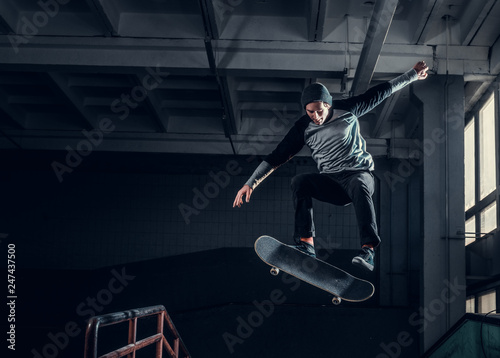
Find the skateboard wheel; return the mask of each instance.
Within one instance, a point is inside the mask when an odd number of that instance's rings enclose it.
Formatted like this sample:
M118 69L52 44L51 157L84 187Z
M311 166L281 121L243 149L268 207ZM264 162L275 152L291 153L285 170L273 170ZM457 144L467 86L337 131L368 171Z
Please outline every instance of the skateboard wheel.
M273 276L277 276L279 273L279 269L275 267L272 267L270 271L270 272Z
M332 298L332 303L335 305L339 305L341 303L341 299L340 297L336 297L336 296Z

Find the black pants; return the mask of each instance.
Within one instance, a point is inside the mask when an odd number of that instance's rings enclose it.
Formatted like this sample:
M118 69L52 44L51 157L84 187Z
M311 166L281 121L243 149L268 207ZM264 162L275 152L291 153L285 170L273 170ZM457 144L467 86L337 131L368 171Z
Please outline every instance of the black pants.
M342 206L352 203L354 207L359 228L361 245L367 244L371 244L375 247L379 245L380 241L376 221L376 217L372 197L374 190L374 177L370 171L344 171L344 172L332 174L321 174L315 173L301 174L296 176L292 179L291 186L295 211L295 231L294 236L297 240L302 237L315 237L315 231L313 217L312 198L316 199L320 201Z

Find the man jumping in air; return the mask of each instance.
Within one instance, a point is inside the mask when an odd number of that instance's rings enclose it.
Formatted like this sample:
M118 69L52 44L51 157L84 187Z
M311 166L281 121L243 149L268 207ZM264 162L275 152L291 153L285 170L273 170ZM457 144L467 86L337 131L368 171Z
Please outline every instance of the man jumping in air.
M374 251L381 242L378 232L372 196L374 192L374 162L372 156L366 151L366 142L360 133L358 118L370 111L391 95L414 81L426 79L428 67L424 61L419 61L412 69L393 79L373 87L361 95L339 100L334 100L325 86L320 83L313 83L303 90L301 98L302 105L306 112L294 125L272 153L268 155L237 194L232 207L241 207L244 198L248 204L254 189L270 174L300 151L304 145L310 148L312 156L318 167L319 173L299 174L292 179L291 187L295 212L294 247L316 258L314 245L315 229L313 219L312 199L343 206L352 202L354 207L360 234L361 252L353 258L352 263L372 271L374 267Z

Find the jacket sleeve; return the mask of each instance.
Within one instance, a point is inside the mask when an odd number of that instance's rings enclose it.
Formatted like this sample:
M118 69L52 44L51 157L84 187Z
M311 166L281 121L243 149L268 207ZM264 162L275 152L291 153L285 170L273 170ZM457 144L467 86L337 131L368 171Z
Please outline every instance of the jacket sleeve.
M403 74L391 80L378 85L371 88L361 95L351 97L347 99L343 100L334 101L333 107L336 108L345 110L354 114L355 116L359 117L370 111L395 92L403 88L418 78L416 71L413 68Z
M311 121L308 116L304 116L299 119L289 131L283 139L278 145L265 159L265 161L275 168L276 168L285 163L289 160L296 154L300 151L305 144L304 135L305 130L307 126Z
M302 149L305 144L304 137L304 131L311 120L306 116L304 116L297 121L278 145L264 160L256 169L252 175L245 184L254 189L277 168L289 160Z

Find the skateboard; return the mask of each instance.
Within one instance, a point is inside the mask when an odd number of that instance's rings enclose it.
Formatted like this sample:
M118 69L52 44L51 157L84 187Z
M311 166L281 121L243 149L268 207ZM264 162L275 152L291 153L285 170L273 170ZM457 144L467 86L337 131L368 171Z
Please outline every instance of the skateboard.
M312 257L269 236L264 235L257 239L254 246L256 252L260 259L273 268L270 271L272 275L277 276L281 270L307 283L317 287L333 295L332 303L336 305L340 304L342 300L353 302L359 302L367 300L374 294L375 288L371 282L357 278L346 272L324 261Z

